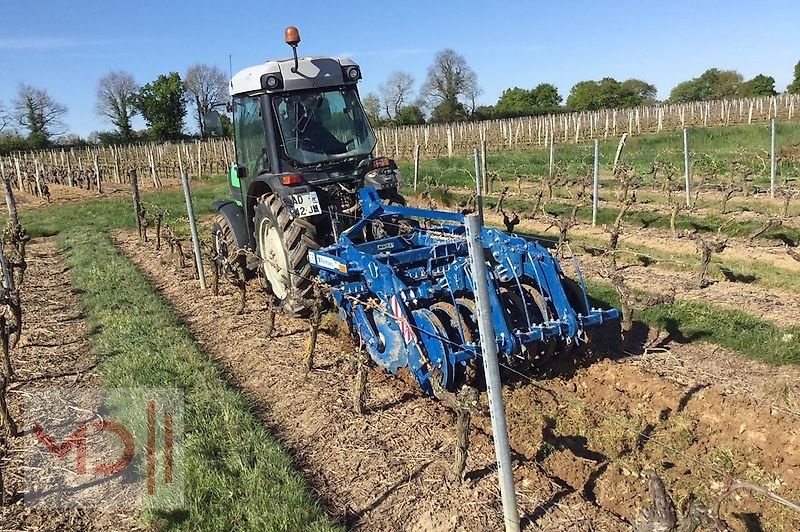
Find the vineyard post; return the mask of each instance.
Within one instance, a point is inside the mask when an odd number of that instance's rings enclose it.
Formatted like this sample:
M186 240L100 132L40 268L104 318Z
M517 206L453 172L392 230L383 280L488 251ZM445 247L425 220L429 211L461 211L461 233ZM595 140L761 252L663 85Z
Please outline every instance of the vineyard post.
M505 526L507 532L518 532L520 528L520 520L517 506L504 408L497 355L497 346L493 324L484 251L481 241L483 223L479 217L472 215L466 217L465 224L473 281L476 287L475 296L477 308L480 342L490 412Z
M138 234L139 241L141 242L142 240L141 207L141 203L138 185L137 170L132 168L128 172L128 176L131 188L133 201L134 212Z
M480 168L481 164L478 149L474 147L475 184L476 182L476 210L482 227L484 220L483 200L482 193L482 182Z
M43 197L43 194L41 186L41 172L39 160L38 158L34 158L35 172L34 176L35 178L36 192L39 197Z
M488 193L488 181L487 174L488 176L487 160L486 156L487 152L487 146L485 136L481 141L481 161L482 165L481 172L483 182L482 184L484 193Z
M684 162L685 172L685 180L686 202L686 207L691 207L691 193L690 170L689 156L688 139L688 128L684 128L683 131Z
M420 145L416 143L414 151L414 177L413 182L414 192L417 192L418 185L419 169Z
M100 172L98 159L98 155L95 153L93 156L93 161L95 173L97 193L102 193L101 176Z
M19 223L17 209L15 200L13 195L13 191L9 179L3 175L2 180L5 193L5 197L8 209L12 224L14 227L18 227Z
M775 187L777 166L776 153L776 121L774 117L771 121L771 145L770 174L770 197L775 198Z
M21 172L18 158L14 155L14 162L17 180L18 188L21 192L23 189L23 185L22 176Z
M554 135L552 134L550 135L549 158L549 170L548 177L552 178L554 170L554 143L553 139Z
M5 255L3 243L2 239L0 237L0 269L2 272L2 282L3 288L9 291L14 290L14 280Z
M200 282L201 290L206 288L201 251L195 216L194 215L188 179L188 174L184 172L181 176L186 203L189 221L198 276Z
M592 227L596 226L597 219L599 186L599 160L600 156L599 151L599 139L594 139L594 158L593 181L593 198L592 221Z

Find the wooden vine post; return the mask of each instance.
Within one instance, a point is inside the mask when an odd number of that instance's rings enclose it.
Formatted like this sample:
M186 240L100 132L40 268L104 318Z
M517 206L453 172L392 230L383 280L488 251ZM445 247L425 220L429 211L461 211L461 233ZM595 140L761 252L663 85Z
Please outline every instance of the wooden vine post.
M139 241L142 242L144 235L144 229L143 224L144 212L142 207L138 184L137 172L136 169L129 169L128 176L132 193L134 211Z

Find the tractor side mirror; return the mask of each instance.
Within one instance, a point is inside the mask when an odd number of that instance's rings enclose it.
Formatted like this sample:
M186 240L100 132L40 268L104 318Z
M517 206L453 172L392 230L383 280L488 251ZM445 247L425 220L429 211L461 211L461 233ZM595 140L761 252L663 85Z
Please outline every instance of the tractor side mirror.
M203 134L206 136L224 136L224 129L222 125L219 112L212 110L204 114L204 127Z
M238 179L242 179L247 177L247 170L245 166L241 165L237 165L236 168L236 174Z

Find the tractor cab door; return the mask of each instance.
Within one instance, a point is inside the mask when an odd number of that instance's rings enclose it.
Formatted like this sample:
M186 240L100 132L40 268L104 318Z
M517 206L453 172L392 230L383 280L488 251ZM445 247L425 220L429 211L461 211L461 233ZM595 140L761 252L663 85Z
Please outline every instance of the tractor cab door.
M262 110L259 96L234 96L234 119L236 162L230 173L230 185L233 198L241 205L244 196L241 179L254 177L270 169L269 163L264 121L262 117Z

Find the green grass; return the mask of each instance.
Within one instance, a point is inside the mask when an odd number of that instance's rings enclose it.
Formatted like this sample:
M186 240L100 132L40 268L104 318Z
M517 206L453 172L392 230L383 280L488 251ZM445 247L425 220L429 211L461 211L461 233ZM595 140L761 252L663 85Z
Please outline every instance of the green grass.
M186 435L183 456L185 495L184 508L170 512L154 511L145 515L160 528L188 530L334 530L339 528L327 518L279 441L261 424L244 396L226 383L224 372L197 346L189 330L166 302L156 294L142 273L114 247L108 234L109 229L132 226L134 222L129 201L106 199L79 205L57 206L21 214L32 235L58 235L58 242L66 251L66 260L75 287L82 292L82 305L90 326L92 347L101 358L100 370L103 385L110 388L125 387L178 388L184 389L186 405L184 420ZM145 195L144 200L170 209L175 217L182 212L183 197L179 190ZM198 213L210 212L210 198L224 196L224 186L215 183L193 191Z
M741 353L751 358L774 364L800 363L800 327L781 328L767 321L740 311L698 301L679 300L672 304L660 304L634 314L634 318L652 327L657 327L666 331L672 340L681 343L693 341L706 341ZM593 299L606 305L619 306L618 294L611 284L590 279L587 283L587 289Z
M702 233L716 232L722 226L722 233L732 237L747 237L761 227L763 222L756 220L729 221L728 216L709 214L701 216L679 213L676 217L676 229L680 231L687 230L696 230ZM670 214L657 212L638 210L633 207L626 215L624 221L628 224L642 228L670 229ZM769 229L757 238L782 241L787 239L796 243L800 242L800 228L784 225ZM535 200L512 198L504 200L504 210L521 213L530 212L535 205ZM598 207L597 224L613 224L619 212L619 207ZM560 216L569 215L574 205L564 202L548 202L544 208L550 214ZM577 218L589 222L592 217L591 205L577 211ZM495 207L498 198L486 197L484 203L488 207ZM450 192L452 196L460 201L467 200L467 195Z
M769 186L769 171L759 162L758 157L767 157L770 144L769 125L759 124L692 129L689 134L690 150L693 160L708 156L723 166L723 177L718 177L716 181L727 181L727 162L737 153L743 154L746 161L757 173L754 177L754 183L762 187ZM650 170L652 162L656 159L674 164L679 170L676 180L682 184L683 168L683 143L681 131L631 136L627 141L621 161L633 166L639 176ZM547 175L549 165L549 149L539 146L526 149L487 153L487 165L490 171L497 171L506 182L513 182L515 173L536 176ZM433 178L442 184L463 186L471 184L467 171L474 172L473 158L459 156L450 158L423 159L420 164L420 179ZM566 164L570 172L574 172L582 165L592 166L594 146L592 142L557 144L555 148L555 161ZM796 122L777 124L777 143L779 147L800 143L800 124ZM600 141L601 175L610 175L613 161L619 138L610 138ZM779 179L783 176L796 181L800 168L785 161L779 165ZM405 176L413 176L412 163L406 161L399 164ZM613 186L612 181L606 180L606 188Z

